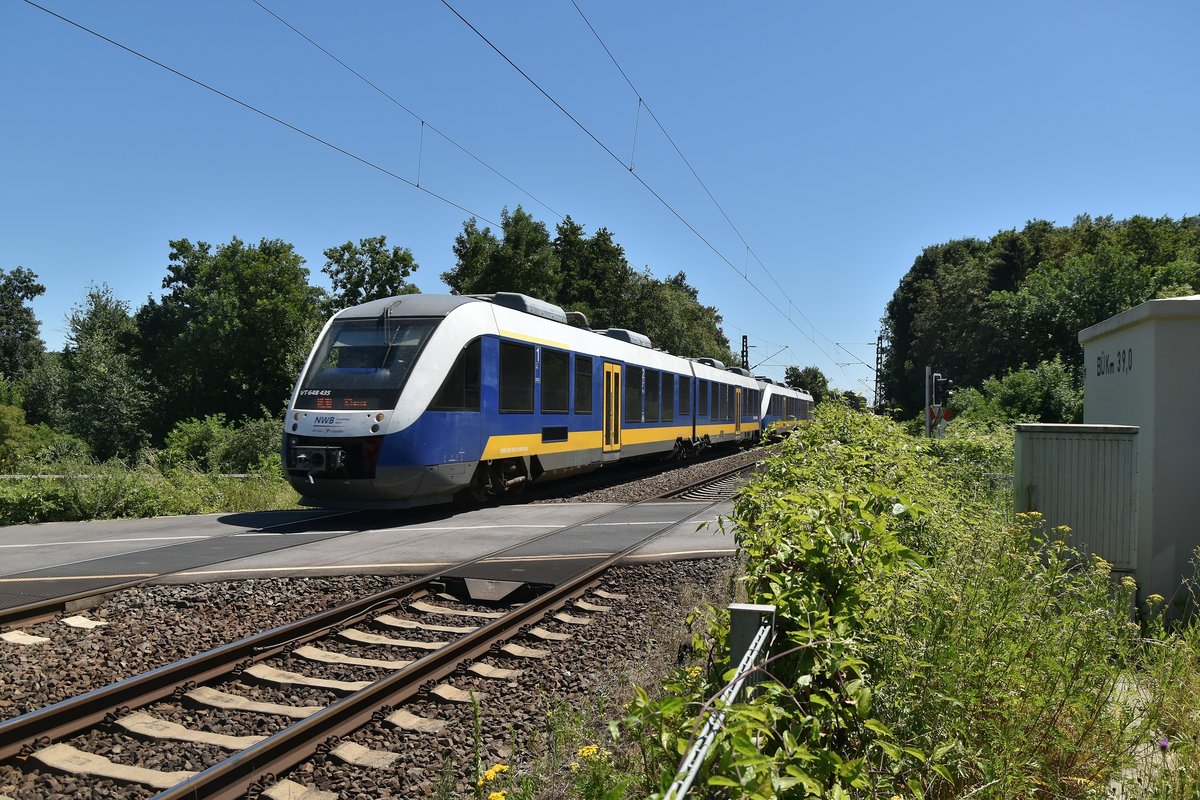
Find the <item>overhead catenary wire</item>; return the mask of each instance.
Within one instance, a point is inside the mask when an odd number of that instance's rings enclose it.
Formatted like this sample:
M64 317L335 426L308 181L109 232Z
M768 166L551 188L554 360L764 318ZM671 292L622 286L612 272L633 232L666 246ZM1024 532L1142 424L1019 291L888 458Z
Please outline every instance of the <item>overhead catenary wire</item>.
M178 70L156 59L37 3L32 0L23 0L26 4L124 51L146 61L191 83L217 95L307 138L405 184L463 212L498 226L497 223L442 195L418 184L376 163L356 154L213 86Z
M589 138L613 159L711 251L750 286L764 301L786 319L820 352L832 363L835 359L807 333L793 322L787 314L757 285L747 275L743 275L728 257L723 253L639 174L631 169L616 153L502 50L447 0L441 0L442 4L584 133Z
M786 290L779 282L746 239L665 127L597 31L576 0L571 0L573 6L583 21L623 78L637 97L640 111L643 107L696 180L746 249L747 256L752 256L789 303L822 339L844 351L854 359L856 363L874 371L874 367L830 339L818 330L804 313L791 299ZM745 279L748 275L748 269L741 273Z
M255 5L357 78L383 97L421 123L423 136L425 127L433 132L525 195L559 219L563 219L563 215L470 150L411 109L391 94L372 81L259 0L249 0Z

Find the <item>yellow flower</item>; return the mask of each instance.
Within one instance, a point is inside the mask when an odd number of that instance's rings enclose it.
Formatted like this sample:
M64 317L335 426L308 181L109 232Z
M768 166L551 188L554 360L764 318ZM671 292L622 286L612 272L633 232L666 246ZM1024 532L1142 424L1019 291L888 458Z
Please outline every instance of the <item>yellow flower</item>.
M488 796L488 800L506 800L506 793L503 791L497 791L491 792Z
M1136 589L1136 582L1134 578L1129 575L1125 575L1122 579L1122 587L1129 589Z
M498 775L509 771L509 767L506 765L501 763L490 767L484 774L482 779L478 782L477 786L482 786L484 782L492 782Z
M702 674L703 670L701 666L696 665L688 668L687 671L687 675L689 679L694 680L698 678Z
M1148 596L1146 600L1150 605L1156 605L1164 602L1164 597L1159 594L1155 593Z
M587 745L579 749L577 753L577 757L585 759L596 757L599 752L599 746L592 744L591 745Z

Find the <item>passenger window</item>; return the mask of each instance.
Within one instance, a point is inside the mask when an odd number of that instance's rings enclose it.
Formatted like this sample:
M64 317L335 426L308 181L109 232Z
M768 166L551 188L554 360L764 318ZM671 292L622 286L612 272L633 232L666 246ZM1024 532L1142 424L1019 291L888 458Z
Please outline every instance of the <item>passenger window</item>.
M678 402L679 414L681 418L689 416L691 412L691 378L688 376L679 376L679 397Z
M430 406L430 410L449 411L480 411L481 370L481 339L477 338L466 345L458 356Z
M675 393L675 375L663 372L662 379L662 408L661 419L665 422L670 422L674 420Z
M534 347L501 341L500 348L499 399L501 412L532 413L534 406L534 366L535 352Z
M574 413L579 414L593 414L592 396L593 384L593 360L590 356L576 355L574 375L575 390Z
M705 380L700 380L698 384L698 416L707 416L709 413L709 381Z
M660 406L661 402L660 391L660 373L656 370L645 370L645 397L644 422L658 422L660 418Z
M626 366L626 389L625 422L642 422L642 368L633 366Z
M541 383L541 413L550 413L567 414L569 409L570 354L564 351L542 348Z

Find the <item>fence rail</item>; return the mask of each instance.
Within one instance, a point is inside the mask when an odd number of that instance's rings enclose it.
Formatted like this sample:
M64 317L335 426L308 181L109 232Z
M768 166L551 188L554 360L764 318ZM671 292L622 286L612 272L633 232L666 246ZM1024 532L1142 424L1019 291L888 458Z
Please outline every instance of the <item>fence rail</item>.
M731 664L736 658L738 666L733 680L716 699L715 711L709 714L704 724L681 763L675 780L664 795L664 800L682 800L699 774L706 757L722 728L725 717L725 708L739 700L747 684L759 682L754 670L765 658L774 638L774 607L765 605L731 604L729 608L731 615L729 642Z

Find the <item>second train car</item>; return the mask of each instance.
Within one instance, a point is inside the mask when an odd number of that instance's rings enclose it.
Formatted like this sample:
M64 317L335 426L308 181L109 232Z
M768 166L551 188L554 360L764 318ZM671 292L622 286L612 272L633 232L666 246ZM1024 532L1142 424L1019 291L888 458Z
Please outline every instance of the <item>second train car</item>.
M340 508L403 508L460 499L486 501L539 481L592 469L622 459L675 454L686 457L708 446L750 445L762 437L763 420L790 411L768 400L794 390L762 383L743 370L725 370L718 361L685 359L653 349L645 336L625 330L591 331L582 316L521 294L499 293L476 296L411 295L374 301L338 312L324 327L295 387L285 422L284 457L290 480L306 504Z

